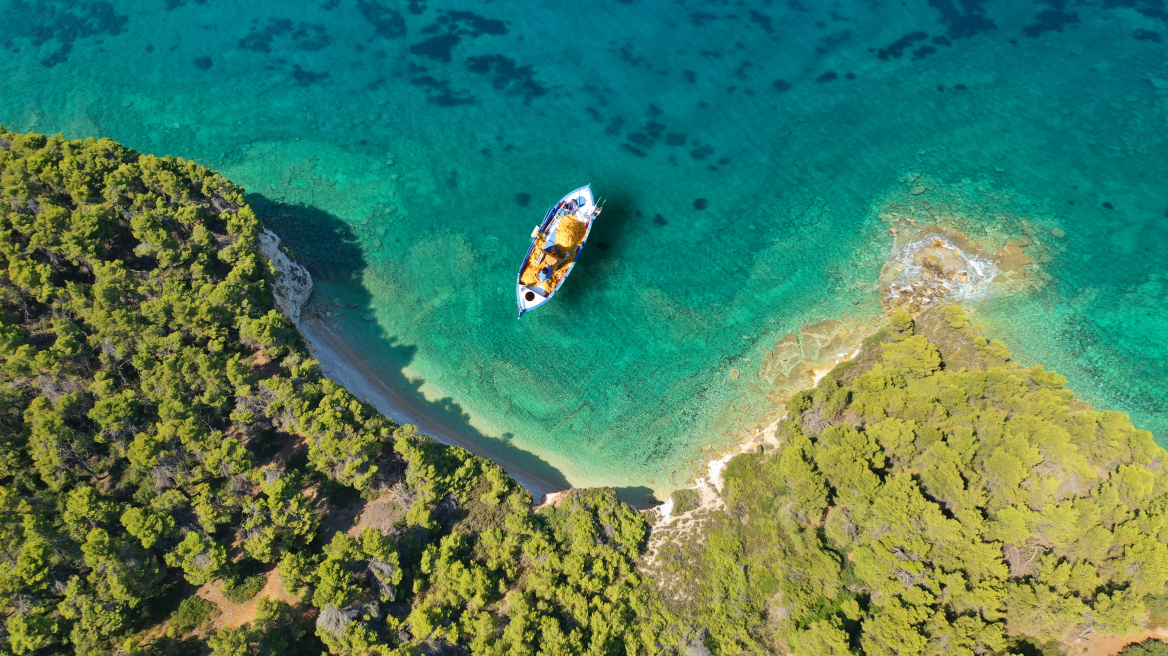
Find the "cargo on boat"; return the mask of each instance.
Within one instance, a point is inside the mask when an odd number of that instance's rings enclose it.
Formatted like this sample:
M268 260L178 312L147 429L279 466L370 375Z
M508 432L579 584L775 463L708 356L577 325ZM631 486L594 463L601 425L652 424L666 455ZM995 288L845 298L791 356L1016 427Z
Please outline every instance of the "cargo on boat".
M532 244L520 269L517 279L517 299L520 316L550 300L568 276L576 262L588 236L594 219L598 216L602 208L594 199L590 185L586 185L567 194L548 211L541 225L536 226L531 234Z

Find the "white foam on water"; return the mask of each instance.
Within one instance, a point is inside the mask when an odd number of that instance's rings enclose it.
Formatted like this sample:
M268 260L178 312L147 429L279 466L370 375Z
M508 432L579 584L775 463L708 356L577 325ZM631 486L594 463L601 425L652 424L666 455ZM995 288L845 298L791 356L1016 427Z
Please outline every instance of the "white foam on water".
M914 260L917 253L926 248L939 248L949 251L961 262L961 266L955 269L949 278L926 279L933 289L945 291L934 301L941 302L953 300L966 302L985 299L992 295L992 283L1002 273L992 260L982 255L967 253L942 235L930 234L902 244L890 254L886 266L897 272L889 286L889 296L894 300L907 292L919 290L926 267ZM961 272L966 273L966 281L962 282L956 275Z

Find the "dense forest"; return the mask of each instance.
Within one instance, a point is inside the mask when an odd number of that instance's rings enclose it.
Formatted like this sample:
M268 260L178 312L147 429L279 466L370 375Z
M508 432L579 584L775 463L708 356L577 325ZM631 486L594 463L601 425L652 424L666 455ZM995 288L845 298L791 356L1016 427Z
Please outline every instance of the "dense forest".
M705 642L714 653L788 652L808 656L863 654L871 656L1079 653L1092 636L1140 634L1147 625L1168 625L1168 478L1166 453L1119 412L1096 412L1073 397L1062 377L1039 366L1027 369L1012 363L1003 343L987 340L959 307L949 306L913 318L903 311L892 316L888 327L868 340L857 358L838 366L814 388L794 396L779 430L781 447L733 459L725 472L725 511L710 514L704 542L676 541L663 547L658 559L666 594L678 615L706 630Z
M0 131L0 653L7 654L207 655L392 654L601 655L787 653L800 655L1075 654L1095 635L1135 635L1168 623L1168 480L1163 451L1119 413L1095 411L1075 399L1057 373L1019 366L956 306L896 316L851 360L790 402L777 447L738 457L727 468L721 503L697 507L692 490L674 495L695 529L647 549L657 512L638 513L607 490L574 490L555 506L533 510L531 496L494 464L391 423L321 374L291 322L272 307L276 271L256 250L261 223L232 182L189 161L141 155L108 140L76 140ZM247 603L248 617L223 622L224 607ZM1162 653L1162 643L1146 642L1128 653Z
M472 651L485 654L655 653L660 650L647 589L632 570L648 534L645 519L606 490L573 493L557 507L533 513L531 496L491 463L395 425L321 375L289 320L272 308L273 267L257 253L258 220L238 187L211 171L181 159L141 155L106 139L81 141L0 131L0 559L0 648L5 653L288 655L313 653L400 654ZM261 597L243 626L210 629L217 607L195 591L215 588L233 602L255 597L272 575L299 603ZM392 521L385 529L336 525L339 508L377 500Z

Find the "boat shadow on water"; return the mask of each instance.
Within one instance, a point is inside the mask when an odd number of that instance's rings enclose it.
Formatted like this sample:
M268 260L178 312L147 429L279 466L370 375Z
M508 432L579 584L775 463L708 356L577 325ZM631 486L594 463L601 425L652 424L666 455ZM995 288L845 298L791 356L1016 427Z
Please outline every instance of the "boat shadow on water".
M362 284L363 274L368 264L359 241L349 225L334 215L313 206L285 203L254 192L246 198L265 226L276 232L298 262L308 268L317 284L346 288L346 298L357 305L346 310L354 314L367 315L373 312L372 295ZM451 433L471 451L498 463L514 477L520 480L536 478L549 491L565 490L571 487L565 476L547 461L512 444L510 435L494 437L483 434L470 423L470 415L450 398L428 401L421 391L425 380L407 377L404 372L416 355L416 347L399 344L395 336L378 326L376 337L380 349L376 377L411 406L408 410L414 410L447 433Z
M636 201L631 190L618 187L611 189L606 185L596 185L605 190L603 212L594 222L585 247L569 279L552 302L561 304L570 312L587 312L597 299L596 292L602 292L612 281L605 267L595 266L605 261L621 259L635 240L636 234L644 229L640 224L648 222L636 215Z

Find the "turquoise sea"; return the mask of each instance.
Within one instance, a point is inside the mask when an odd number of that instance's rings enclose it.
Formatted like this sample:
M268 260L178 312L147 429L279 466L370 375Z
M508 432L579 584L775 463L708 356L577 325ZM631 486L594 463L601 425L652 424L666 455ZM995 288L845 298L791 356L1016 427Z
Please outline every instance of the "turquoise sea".
M1168 5L1162 0L582 0L570 3L541 0L317 0L310 2L198 0L0 0L0 124L14 130L113 138L144 152L182 156L219 170L246 188L261 215L311 270L319 284L313 302L335 311L334 325L383 375L459 425L486 453L526 455L530 467L562 485L614 485L631 499L688 485L699 466L778 413L755 373L782 335L819 320L880 314L876 277L893 241L880 217L891 211L955 228L993 244L1026 237L1037 284L968 301L978 318L1023 361L1057 369L1081 397L1103 408L1122 410L1168 445ZM517 322L513 285L532 228L560 195L586 182L608 201L577 268L553 302Z

